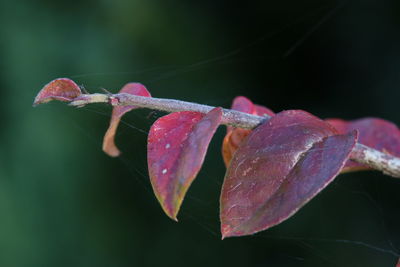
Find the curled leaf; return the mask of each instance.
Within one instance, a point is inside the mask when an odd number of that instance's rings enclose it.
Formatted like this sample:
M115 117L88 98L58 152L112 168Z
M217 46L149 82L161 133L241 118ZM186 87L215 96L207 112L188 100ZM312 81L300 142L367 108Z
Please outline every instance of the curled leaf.
M109 127L107 130L103 139L103 144L102 148L104 152L110 156L115 157L119 156L120 152L115 143L115 135L122 116L126 113L132 110L138 108L134 106L114 106L113 109ZM146 87L139 83L127 83L118 93L125 93L139 96L152 97Z
M232 160L227 170L221 194L220 205L221 233L224 237L249 235L266 229L286 220L331 182L345 164L356 141L357 132L344 135L337 135L337 131L329 124L306 112L293 110L279 113L253 130L245 140L241 143Z
M231 160L233 155L237 149L240 144L244 139L251 131L251 130L239 128L231 127L227 127L227 133L223 141L222 149L222 153L225 165L228 166ZM267 116L272 116L275 114L271 110L265 107L258 105L253 104L248 98L242 96L238 96L233 101L231 109L251 114L261 116L269 115Z
M400 131L396 125L388 121L377 118L363 118L358 120L348 121L337 119L327 119L326 121L332 125L341 133L347 133L355 130L359 130L359 135L358 142L362 144L391 155L396 156L400 156ZM350 171L363 170L371 169L369 167L358 163L352 160L348 160L342 172Z
M38 94L35 99L33 105L35 106L39 104L46 103L52 100L56 100L66 102L72 101L75 98L81 95L81 90L79 86L75 82L70 79L66 78L58 78L46 84Z
M175 220L185 195L189 187L202 166L210 141L221 121L222 113L222 108L215 108L205 115L198 112L184 111L172 113L158 119L151 127L148 138L148 166L151 183L155 194L163 209L168 216Z
M235 152L238 148L241 143L244 139L246 137L250 134L251 130L239 128L237 128L232 130L228 130L223 140L222 149L222 153L224 162L226 167L228 167Z

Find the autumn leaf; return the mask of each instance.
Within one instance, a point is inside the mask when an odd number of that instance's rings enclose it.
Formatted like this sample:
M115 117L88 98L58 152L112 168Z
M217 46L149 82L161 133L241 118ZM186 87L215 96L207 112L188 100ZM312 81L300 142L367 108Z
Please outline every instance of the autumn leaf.
M46 84L38 94L35 99L33 105L35 106L41 104L46 103L52 100L56 100L65 102L69 102L82 94L79 86L75 82L70 79L66 78L58 78Z
M246 139L241 143L232 160L227 170L220 198L220 208L221 230L223 238L227 237L249 235L269 228L287 219L330 183L340 171L349 157L350 153L356 142L357 132L337 136L337 131L328 123L304 111L291 110L279 113L252 131Z
M205 115L198 112L187 111L175 112L160 118L153 124L150 130L148 138L148 166L151 183L155 194L166 214L172 219L177 220L177 215L185 195L189 187L195 178L201 167L210 141L221 121L222 115L222 108L215 108Z
M358 120L348 121L337 119L327 119L326 121L332 125L341 133L347 133L357 129L359 132L358 142L362 144L391 155L396 156L400 156L400 131L396 125L388 121L377 118L363 118ZM348 160L348 161L343 169L343 172L349 171L366 170L371 168L358 163L352 160Z
M227 133L223 141L222 149L222 153L225 165L228 166L231 160L233 155L237 149L240 144L244 139L251 131L247 129L237 128L229 126L227 129ZM253 104L248 98L242 96L238 96L233 101L231 109L254 115L263 116L265 115L272 116L275 114L271 110L265 107L258 105Z
M117 147L115 143L115 135L122 116L126 113L132 110L138 108L134 106L114 106L113 109L109 126L107 130L103 139L103 144L102 148L104 152L110 156L115 157L119 156L121 152ZM125 93L139 96L152 97L146 87L139 83L127 83L118 93Z

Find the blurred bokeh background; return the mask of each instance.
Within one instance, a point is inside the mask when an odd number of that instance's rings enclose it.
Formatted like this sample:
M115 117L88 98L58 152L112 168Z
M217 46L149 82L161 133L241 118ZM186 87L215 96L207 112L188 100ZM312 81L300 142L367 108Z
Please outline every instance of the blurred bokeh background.
M146 153L146 134L152 122L164 113L141 110L129 113L120 127L117 142L124 154L118 159L109 158L101 152L102 137L108 125L110 109L102 104L74 109L58 102L31 108L32 101L43 85L56 77L70 77L91 92L100 92L102 87L116 93L126 82L136 81L145 84L154 96L181 99L228 108L235 95L243 95L276 111L287 109L303 109L323 118L336 117L351 119L368 116L382 117L400 125L400 2L396 0L337 1L333 0L229 1L156 1L88 0L74 1L26 0L12 1L0 0L0 87L1 91L0 174L0 266L12 267L33 266L236 266L394 266L400 249L400 181L377 172L364 172L340 175L334 182L293 217L280 225L250 237L219 240L218 196L225 171L220 153L220 146L225 130L222 126L214 138L204 165L185 201L177 224L165 216L152 193L147 174Z

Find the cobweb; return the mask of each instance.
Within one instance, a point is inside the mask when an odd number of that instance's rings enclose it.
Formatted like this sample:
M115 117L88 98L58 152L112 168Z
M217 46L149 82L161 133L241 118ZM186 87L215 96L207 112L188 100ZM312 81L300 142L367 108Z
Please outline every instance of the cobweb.
M361 257L368 255L392 260L394 264L400 256L399 238L393 230L393 221L390 210L382 207L384 201L378 197L385 195L385 188L380 179L391 179L376 173L368 176L368 182L363 181L363 174L342 174L338 179L302 210L287 221L278 226L250 237L243 237L247 242L261 244L276 254L259 260L260 265L276 261L303 264L309 262L309 258L316 258L312 262L332 266L342 266L343 261L338 260L338 255ZM112 73L94 73L74 75L70 78L134 76L138 77L150 73L151 79L140 80L143 84L154 83L167 83L169 79L176 78L184 80L187 74L205 71L240 62L251 62L255 60L270 60L272 59L246 57L247 51L255 48L278 35L294 27L310 16L323 13L318 20L298 39L290 43L284 53L272 60L280 61L292 55L308 38L341 9L343 5L332 7L321 7L273 32L269 32L241 47L227 52L221 55L183 66L159 66L136 71ZM216 143L222 141L224 131L220 129L211 146L203 168L187 195L179 217L182 224L190 224L194 231L200 231L214 239L220 239L218 212L218 195L223 181L224 167L219 153L220 145ZM145 139L152 122L166 113L155 111L143 111L138 115L133 111L123 118L117 138L133 134L140 135ZM118 159L142 189L155 201L148 177L145 157L123 153ZM98 106L87 106L80 112L90 112L95 116L100 116L107 124L110 118L110 109ZM101 147L100 135L94 135L87 130L86 126L76 122L74 124L84 137ZM231 99L211 96L203 99L204 104L229 106ZM348 211L342 212L336 210L330 215L332 198L341 198L338 202L350 209L354 209L353 213ZM360 224L360 231L356 233L346 229L352 223ZM331 226L327 221L333 219L337 222L337 229L325 229L323 224ZM85 89L92 93L100 89L96 86L84 83ZM354 266L363 266L362 264L353 258ZM370 183L377 185L372 190ZM210 177L217 174L221 177ZM344 216L338 219L333 216ZM332 209L338 209L337 205ZM219 163L210 164L215 161Z

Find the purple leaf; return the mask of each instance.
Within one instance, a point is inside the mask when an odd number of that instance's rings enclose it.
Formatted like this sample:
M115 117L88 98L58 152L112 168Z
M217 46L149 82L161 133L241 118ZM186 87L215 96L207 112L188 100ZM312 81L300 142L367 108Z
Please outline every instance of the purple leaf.
M279 113L252 131L249 135L241 144L235 154L227 171L221 193L220 204L221 233L223 237L250 235L269 228L287 219L332 181L339 172L348 158L357 138L356 131L346 135L336 135L337 131L329 124L304 111L291 110Z

